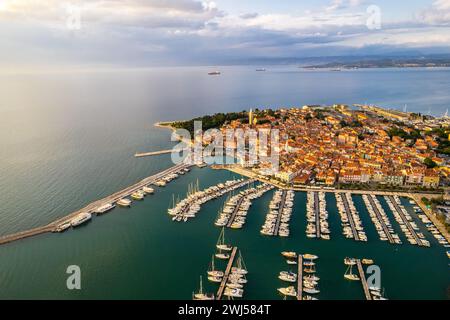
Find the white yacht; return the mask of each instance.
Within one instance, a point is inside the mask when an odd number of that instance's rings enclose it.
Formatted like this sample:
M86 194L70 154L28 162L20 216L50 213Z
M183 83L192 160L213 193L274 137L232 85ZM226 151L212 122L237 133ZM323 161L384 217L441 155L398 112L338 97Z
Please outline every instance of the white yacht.
M134 192L132 195L131 193L131 198L135 199L136 200L143 200L144 198L144 194L142 192L138 191Z
M279 274L278 278L283 281L288 282L289 282L293 283L297 281L297 275L295 273L283 271Z
M294 287L295 286L289 286L291 287L283 288L278 288L277 290L282 294L286 296L296 297L297 296L297 292Z
M242 298L244 293L244 291L243 289L231 288L225 288L225 290L224 295L229 297L238 298Z
M126 198L122 198L124 199L121 199L117 201L117 205L124 207L129 207L131 205L132 201Z
M115 208L115 205L111 203L108 203L99 207L95 210L95 213L100 214L106 213L107 212Z
M286 257L287 258L295 258L297 257L297 253L293 252L281 252L282 256Z
M214 277L221 278L224 276L224 272L222 271L216 270L215 267L214 259L214 255L213 254L211 264L211 268L207 271L208 276Z
M72 227L75 227L80 225L86 222L92 218L92 217L91 213L80 213L80 214L71 220L71 223Z
M146 186L144 187L143 188L143 192L146 194L152 194L154 193L154 189L150 187Z
M72 226L71 222L70 221L59 225L55 228L54 232L63 232Z

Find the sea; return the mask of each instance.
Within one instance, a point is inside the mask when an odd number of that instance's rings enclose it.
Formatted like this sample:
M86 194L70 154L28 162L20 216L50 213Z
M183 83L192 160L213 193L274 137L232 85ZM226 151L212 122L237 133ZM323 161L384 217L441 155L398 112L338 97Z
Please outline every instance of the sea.
M308 71L292 66L266 66L266 72L257 72L250 66L219 67L221 76L209 76L210 67L194 67L46 72L22 74L0 74L0 236L43 225L173 165L169 155L135 159L134 154L171 148L178 143L171 141L171 130L154 127L155 122L188 119L207 114L265 108L298 107L308 104L368 104L440 116L450 107L450 69L380 69L343 71L339 72L323 70ZM196 218L186 223L174 223L166 213L174 198L183 198L193 183L202 189L239 176L230 172L195 167L191 172L173 181L128 209L117 208L75 229L59 234L46 234L0 246L0 299L190 299L199 286L200 275L206 291L214 292L218 287L205 279L220 231L213 223L227 197L222 197L204 205ZM290 268L279 253L286 250L318 255L317 274L320 279L318 299L364 300L361 283L344 280L344 257L370 258L380 267L382 288L388 299L448 299L450 295L450 272L446 249L440 246L415 215L407 199L401 199L431 244L431 249L409 245L383 198L379 198L404 245L393 245L380 241L360 195L354 195L353 199L362 219L369 241L361 244L343 237L334 194L326 195L331 233L331 241L306 239L306 193L296 192L290 238L268 238L259 233L274 192L269 192L253 203L243 230L225 230L226 241L238 247L249 272L244 299L282 299L276 289L285 285L277 277L279 272ZM67 288L68 266L80 267L81 290L71 290ZM224 263L216 261L218 267L224 268Z

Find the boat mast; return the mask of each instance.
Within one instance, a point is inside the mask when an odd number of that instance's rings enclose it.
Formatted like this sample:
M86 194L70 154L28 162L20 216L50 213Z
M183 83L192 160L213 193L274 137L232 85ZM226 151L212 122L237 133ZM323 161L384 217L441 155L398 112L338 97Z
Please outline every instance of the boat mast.
M199 294L203 294L202 278L202 276L200 276L200 277L200 290Z
M351 263L350 266L349 264L345 273L345 275L349 275L352 274L352 269L351 271L352 266ZM349 272L350 270L350 274Z
M241 269L247 270L247 269L242 256L241 251L239 251L238 266Z

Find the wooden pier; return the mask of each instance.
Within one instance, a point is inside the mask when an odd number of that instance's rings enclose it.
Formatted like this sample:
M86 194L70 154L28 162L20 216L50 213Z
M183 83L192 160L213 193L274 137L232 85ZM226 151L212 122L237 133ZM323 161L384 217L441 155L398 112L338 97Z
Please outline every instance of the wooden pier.
M371 195L369 195L367 196L372 207L378 219L381 224L385 234L391 244L395 244L395 242L392 235L389 230L378 208L373 198L375 196Z
M367 301L368 300L372 300L372 297L370 293L366 277L365 276L364 270L360 259L356 259L357 266L360 278L364 292Z
M418 236L416 232L410 223L411 222L407 219L402 210L395 200L393 196L387 196L393 205L397 212L415 240L419 246L426 246Z
M349 222L352 229L353 234L354 238L356 241L360 241L359 233L358 233L356 229L354 220L352 215L351 212L348 200L347 195L346 193L340 193L341 198L343 202L346 212L347 217Z
M237 203L229 220L227 224L227 226L229 229L234 222L236 216L239 211L241 205L245 198L246 197L241 197Z
M108 203L114 203L123 198L129 196L136 191L141 189L145 186L147 186L159 180L165 176L179 171L182 169L190 167L189 165L183 164L179 164L154 175L146 178L135 184L102 199L91 203L81 209L67 215L67 216L58 219L46 225L20 232L0 237L0 245L19 240L38 235L49 232L54 232L58 226L69 222L80 214L83 213L89 213L94 214L96 209Z
M303 258L301 254L299 254L298 257L298 263L297 282L297 300L301 301L302 299L303 301Z
M233 247L232 252L225 271L224 274L223 278L216 295L216 300L221 300L222 297L226 286L227 281L234 263L235 258L237 253L238 248L237 247Z
M287 192L286 190L282 190L282 197L280 203L280 207L279 205L277 220L275 226L274 232L274 236L278 236L280 223L281 221L282 212L284 208L285 203L287 194Z
M314 197L314 209L316 221L316 235L317 239L320 239L321 237L320 217L319 199L319 195L318 191L313 193Z

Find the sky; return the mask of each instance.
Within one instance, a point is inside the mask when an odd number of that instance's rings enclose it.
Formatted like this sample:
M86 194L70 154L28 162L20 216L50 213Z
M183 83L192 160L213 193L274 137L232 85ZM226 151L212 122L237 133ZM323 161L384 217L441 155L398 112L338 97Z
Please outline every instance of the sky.
M416 0L402 1L372 0L161 0L74 0L66 2L62 0L0 0L0 70L12 70L36 67L85 66L119 66L210 65L262 59L304 58L308 57L450 53L450 0Z

